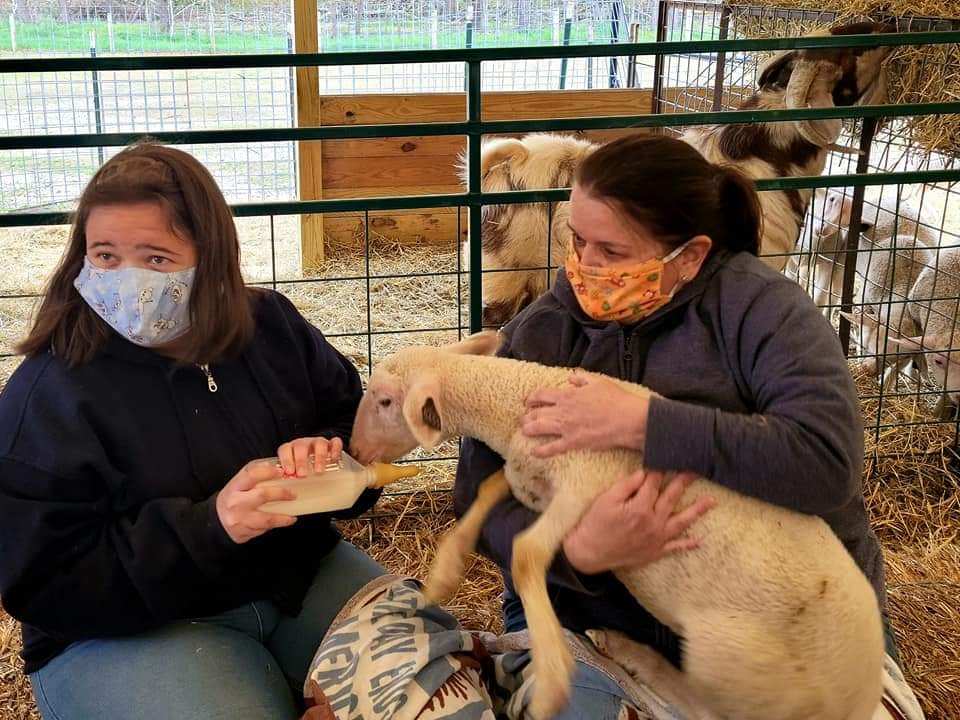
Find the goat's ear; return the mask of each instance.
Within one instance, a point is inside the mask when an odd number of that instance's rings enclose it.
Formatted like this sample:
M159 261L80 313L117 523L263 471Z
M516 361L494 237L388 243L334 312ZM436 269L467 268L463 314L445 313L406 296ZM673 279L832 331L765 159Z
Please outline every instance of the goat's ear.
M504 138L491 141L488 149L484 148L481 158L481 175L486 176L493 167L502 163L525 160L528 155L527 149L520 140L513 138Z
M487 330L473 334L456 343L444 347L446 351L459 354L478 355L485 355L490 356L494 355L502 344L503 338L500 332L492 330Z
M785 89L788 83L796 60L796 51L789 51L777 55L771 58L762 68L758 81L758 88L762 89L769 88Z
M403 402L403 415L414 437L420 446L428 450L434 449L443 437L442 407L440 397L440 380L437 372L427 371L418 375L409 385Z

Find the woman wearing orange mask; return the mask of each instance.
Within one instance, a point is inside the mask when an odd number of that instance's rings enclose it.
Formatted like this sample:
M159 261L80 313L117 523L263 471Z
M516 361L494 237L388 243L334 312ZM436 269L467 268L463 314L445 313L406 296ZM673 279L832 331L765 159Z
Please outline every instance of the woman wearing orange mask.
M573 248L552 289L505 326L502 355L549 365L580 368L647 385L662 397L649 400L624 392L612 382L572 373L569 387L539 392L530 397L522 431L542 440L538 453L546 457L576 449L642 449L648 471L629 477L598 498L566 540L549 577L551 599L563 625L576 633L598 626L617 629L682 667L681 639L647 613L608 571L644 564L696 545L696 520L706 506L673 512L687 479L700 475L747 495L825 519L871 581L883 606L883 557L867 519L861 488L863 431L856 391L834 331L802 289L758 260L761 215L753 185L736 170L713 165L687 144L666 137L632 136L601 147L579 166L569 205ZM503 612L507 631L522 630L526 623L509 574L513 538L533 521L535 514L511 497L491 513L479 545L503 570L506 587ZM617 687L585 667L578 667L572 700L560 718L618 716ZM459 514L472 504L478 483L502 466L503 460L480 442L465 439L455 487L455 506ZM896 648L888 627L888 652L895 660Z

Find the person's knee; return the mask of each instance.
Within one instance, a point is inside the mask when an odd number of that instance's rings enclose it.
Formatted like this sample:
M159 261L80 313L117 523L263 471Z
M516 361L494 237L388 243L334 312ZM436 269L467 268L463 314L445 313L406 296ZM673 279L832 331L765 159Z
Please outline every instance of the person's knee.
M31 676L36 697L44 720L83 720L94 717L104 720L158 720L171 717L187 720L226 716L234 720L259 720L264 717L294 719L298 714L293 696L277 662L263 646L242 633L201 623L183 623L141 636L89 641L74 645Z

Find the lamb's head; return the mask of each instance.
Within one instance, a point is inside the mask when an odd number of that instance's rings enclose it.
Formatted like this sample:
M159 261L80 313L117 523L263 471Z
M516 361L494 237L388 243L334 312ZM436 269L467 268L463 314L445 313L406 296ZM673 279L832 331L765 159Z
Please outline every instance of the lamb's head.
M792 50L775 55L763 68L759 80L760 92L783 93L784 103L787 108L822 108L860 104L880 104L886 99L886 83L884 63L891 51L890 47L871 48L831 48ZM837 141L842 128L842 121L838 119L800 121L797 125L802 138L819 147L826 147ZM890 26L869 22L858 22L818 31L810 35L844 35L885 33L894 30Z
M947 334L943 335L892 338L891 341L900 347L902 351L915 351L924 357L930 378L955 405L960 401L960 336L951 337Z
M488 331L472 335L457 343L439 347L421 346L405 348L386 358L374 368L359 406L354 423L351 442L351 455L364 464L376 461L391 462L405 455L416 447L433 448L445 438L444 408L441 390L443 377L439 367L445 354L493 355L499 346L501 338L497 332Z
M851 324L867 358L862 363L874 371L880 357L912 354L918 367L926 371L934 382L954 404L960 403L960 333L951 336L934 334L912 337L899 334L896 329L883 325L875 315L862 311L840 312Z
M831 188L825 191L819 191L815 192L813 226L813 236L820 239L834 236L838 232L846 232L849 226L853 203L851 195L840 190ZM867 220L861 219L860 228L860 233L869 233L875 224Z

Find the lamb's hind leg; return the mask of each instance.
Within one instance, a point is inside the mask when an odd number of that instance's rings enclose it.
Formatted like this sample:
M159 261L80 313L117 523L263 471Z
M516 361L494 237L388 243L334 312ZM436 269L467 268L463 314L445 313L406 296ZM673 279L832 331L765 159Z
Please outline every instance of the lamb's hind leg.
M586 633L600 653L615 661L632 677L658 695L664 702L680 711L687 720L720 720L720 716L714 713L700 701L682 673L652 648L636 642L619 632L611 630L587 630Z
M529 629L534 677L533 697L528 712L535 720L546 720L564 707L569 699L571 678L574 670L574 661L548 594L546 580L547 572L565 536L573 529L593 500L593 496L581 496L575 484L554 483L563 490L557 492L539 518L526 530L515 538L513 546L512 578L523 605Z
M465 568L465 559L475 548L484 523L491 510L511 493L503 470L501 469L488 477L480 484L476 498L468 510L452 530L447 533L440 541L435 559L424 589L424 594L430 603L438 603L450 597L459 585L463 577Z

